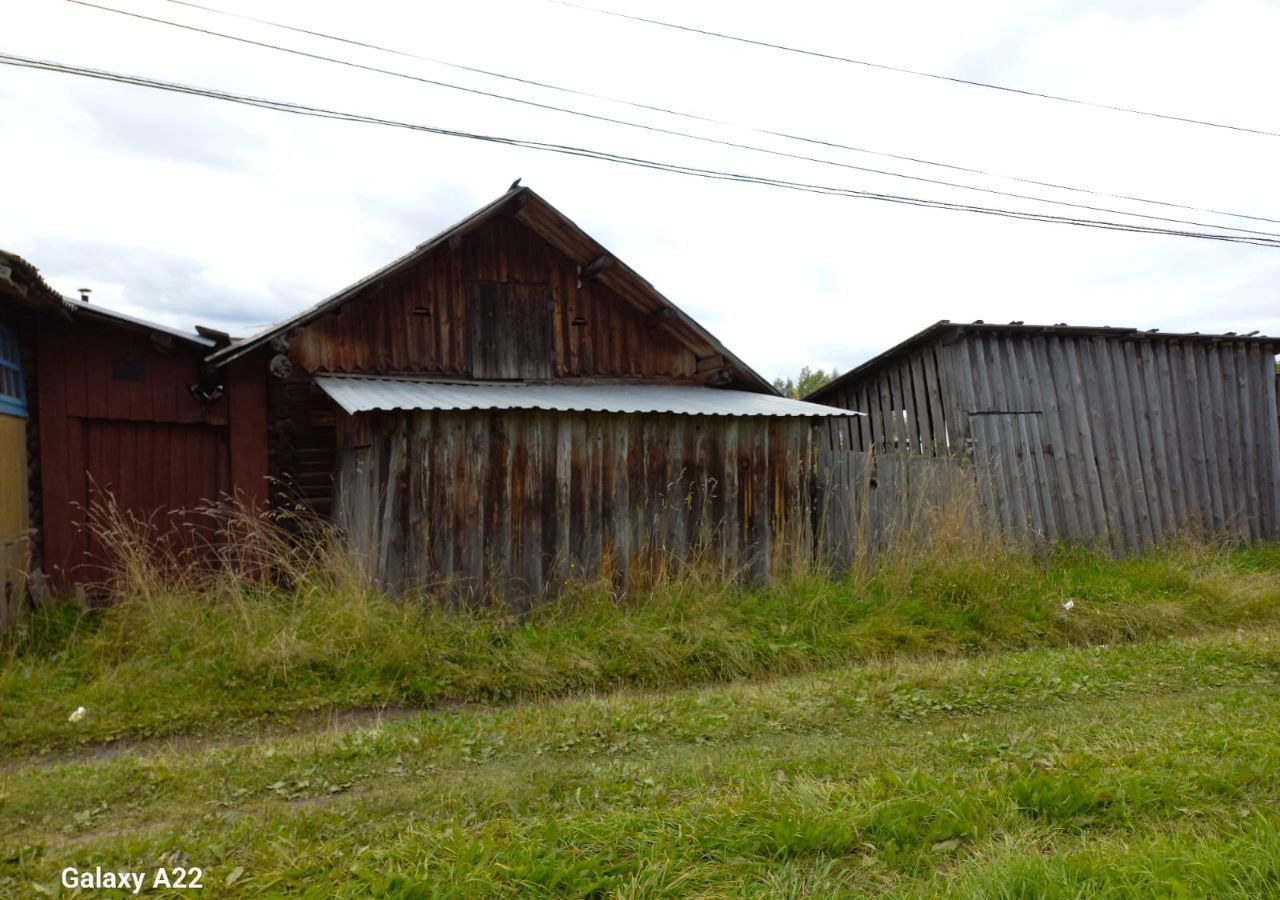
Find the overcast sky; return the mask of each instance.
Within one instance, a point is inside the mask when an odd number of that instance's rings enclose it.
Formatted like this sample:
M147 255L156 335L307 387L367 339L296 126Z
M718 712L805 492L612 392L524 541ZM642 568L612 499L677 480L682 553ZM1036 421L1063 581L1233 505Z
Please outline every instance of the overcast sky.
M387 262L499 194L519 176L769 377L807 365L846 369L939 319L1125 325L1182 330L1280 333L1280 249L1100 231L712 181L390 128L304 118L211 100L0 66L0 247L27 257L64 294L92 286L94 302L184 328L200 322L244 335L318 301ZM533 0L430 3L203 0L209 5L544 82L808 137L1023 177L1280 219L1279 138L1138 117L737 45ZM1280 3L1244 0L1087 2L738 3L600 0L610 8L894 65L1279 132ZM53 0L6 0L0 51L454 129L573 145L689 165L856 189L1069 214L1056 208L665 136L243 45ZM94 0L135 11L425 77L634 121L858 165L1073 201L1280 232L1280 225L1134 205L812 145L558 93L220 17L162 0Z

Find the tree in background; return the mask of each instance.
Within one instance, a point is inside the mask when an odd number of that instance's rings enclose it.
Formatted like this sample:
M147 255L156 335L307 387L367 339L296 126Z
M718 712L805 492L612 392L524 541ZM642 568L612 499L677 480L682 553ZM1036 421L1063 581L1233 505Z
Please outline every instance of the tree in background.
M800 399L825 385L834 379L837 374L833 369L830 373L821 368L815 369L806 366L801 369L797 378L777 378L773 381L773 385L782 395L795 399Z

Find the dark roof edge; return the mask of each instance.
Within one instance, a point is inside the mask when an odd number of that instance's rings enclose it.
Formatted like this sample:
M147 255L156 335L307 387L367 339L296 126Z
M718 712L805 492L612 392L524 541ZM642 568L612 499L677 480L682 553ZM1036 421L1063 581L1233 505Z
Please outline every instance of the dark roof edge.
M6 251L0 250L0 264L9 270L0 274L0 284L8 285L11 296L16 295L19 303L37 308L47 307L67 318L71 317L71 310L65 298L47 283L34 265L19 255ZM18 280L13 277L15 273L19 275Z
M217 346L216 341L196 333L190 332L131 316L103 306L69 298L64 298L64 303L74 316L86 316L106 321L124 327L161 334L180 340L189 344L211 350Z
M1262 344L1280 350L1280 337L1255 334L1251 335L1172 332L1112 326L1032 325L1022 323L956 323L946 319L936 322L887 350L851 369L832 381L803 398L811 402L821 402L820 397L839 390L885 364L949 333L955 335L978 332L1035 335L1088 336L1215 343L1233 342Z

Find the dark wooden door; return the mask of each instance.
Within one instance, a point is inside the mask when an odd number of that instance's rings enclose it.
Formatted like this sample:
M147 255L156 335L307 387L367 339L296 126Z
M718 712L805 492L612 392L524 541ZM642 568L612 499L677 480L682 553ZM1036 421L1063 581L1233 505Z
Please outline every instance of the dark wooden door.
M470 285L468 303L471 367L473 377L483 379L533 379L550 378L554 375L553 305L549 288L544 285L475 282Z

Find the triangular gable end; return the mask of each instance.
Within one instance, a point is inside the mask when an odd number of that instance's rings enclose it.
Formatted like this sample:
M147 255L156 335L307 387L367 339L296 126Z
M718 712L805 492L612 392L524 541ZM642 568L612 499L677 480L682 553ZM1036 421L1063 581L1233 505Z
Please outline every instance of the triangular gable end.
M613 378L697 381L764 393L775 393L770 385L649 284L529 188L517 188L385 267L316 306L257 335L211 355L210 362L221 365L272 340L291 344L291 357L309 371L438 373L445 376L500 379Z

